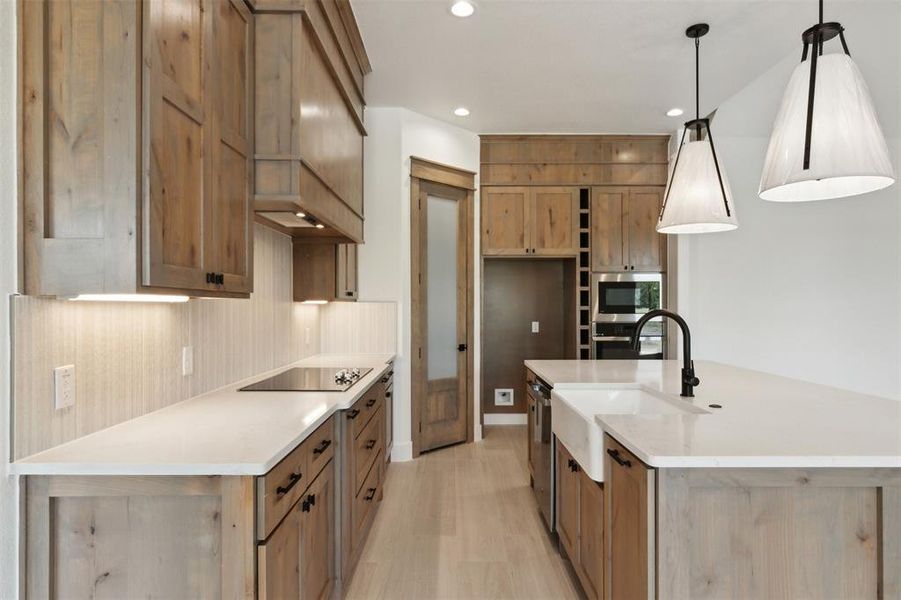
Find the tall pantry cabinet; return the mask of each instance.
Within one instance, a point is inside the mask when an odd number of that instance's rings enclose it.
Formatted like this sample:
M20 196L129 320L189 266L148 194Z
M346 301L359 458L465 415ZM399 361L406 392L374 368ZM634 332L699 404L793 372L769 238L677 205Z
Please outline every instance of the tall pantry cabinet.
M243 0L110 0L98 2L36 0L22 3L22 68L25 272L27 294L67 296L88 293L181 293L199 296L247 296L252 289L252 208L250 204L253 128L253 16Z

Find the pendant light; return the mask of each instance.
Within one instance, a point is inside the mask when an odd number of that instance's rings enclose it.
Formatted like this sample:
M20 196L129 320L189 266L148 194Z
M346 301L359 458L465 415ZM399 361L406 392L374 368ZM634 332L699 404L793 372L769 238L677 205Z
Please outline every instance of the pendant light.
M771 134L761 179L759 195L764 200L783 202L801 202L853 196L885 188L894 183L894 173L888 150L867 85L850 55L841 23L823 21L823 0L819 0L819 23L802 33L803 48L801 61L792 74ZM823 55L823 43L839 37L843 52Z
M657 227L658 232L666 234L685 234L729 231L738 228L730 188L724 171L717 157L710 129L710 119L699 117L699 39L709 31L708 24L696 24L686 29L686 36L695 40L696 94L696 118L685 123L678 151L665 193Z

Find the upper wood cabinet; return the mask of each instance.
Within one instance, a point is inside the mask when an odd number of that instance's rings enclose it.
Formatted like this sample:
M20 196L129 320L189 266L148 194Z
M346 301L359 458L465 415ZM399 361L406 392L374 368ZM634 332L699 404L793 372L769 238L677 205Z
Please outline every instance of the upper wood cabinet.
M357 279L357 244L334 244L313 242L307 243L299 238L294 244L294 277L293 284L295 301L354 301L358 298Z
M341 300L356 300L358 296L358 270L357 266L358 244L338 244L336 250L336 299Z
M183 293L201 296L247 296L252 288L252 214L250 205L253 108L252 84L253 16L242 0L168 0L88 2L66 0L23 2L23 134L26 293L30 294L68 296L85 293Z
M482 254L486 256L556 256L565 257L578 255L579 246L578 226L579 212L579 188L567 187L483 187L480 193L481 211L481 242Z
M656 272L666 270L666 237L655 232L664 189L659 187L593 187L591 193L591 270L601 272L634 271Z
M254 208L266 223L295 237L326 238L333 242L363 242L363 236L363 77L370 69L349 3L345 0L327 0L308 2L257 0L255 4L262 12L256 16L255 77L256 99Z
M531 240L532 253L541 256L575 256L579 250L579 188L567 187L541 187L531 189Z

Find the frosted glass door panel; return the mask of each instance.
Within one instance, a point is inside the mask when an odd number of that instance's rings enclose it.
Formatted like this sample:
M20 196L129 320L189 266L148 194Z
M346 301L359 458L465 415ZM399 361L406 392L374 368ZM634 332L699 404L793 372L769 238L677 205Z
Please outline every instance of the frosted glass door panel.
M426 221L427 233L427 341L428 355L427 376L429 381L457 377L457 330L457 299L458 205L457 201L429 195L427 199Z

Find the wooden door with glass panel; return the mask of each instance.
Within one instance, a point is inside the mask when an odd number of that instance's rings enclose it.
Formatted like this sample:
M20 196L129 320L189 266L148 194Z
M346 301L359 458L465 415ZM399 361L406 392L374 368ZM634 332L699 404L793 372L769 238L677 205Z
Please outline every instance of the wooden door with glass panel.
M422 336L422 361L424 373L419 388L421 434L420 452L466 441L467 436L467 317L469 309L467 295L468 268L467 229L467 190L424 181L421 185L419 206L421 286Z

